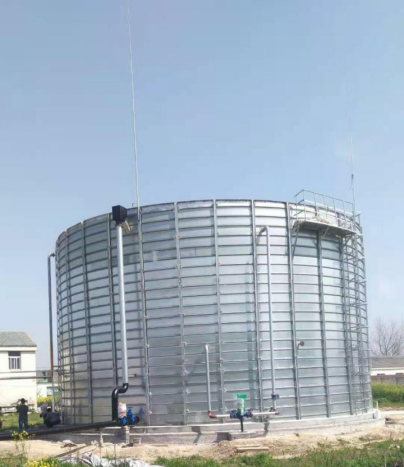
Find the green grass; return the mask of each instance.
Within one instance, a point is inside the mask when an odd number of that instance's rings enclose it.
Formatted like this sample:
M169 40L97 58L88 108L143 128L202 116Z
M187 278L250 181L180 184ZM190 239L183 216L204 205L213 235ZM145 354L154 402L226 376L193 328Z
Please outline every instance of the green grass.
M24 463L20 458L16 457L6 457L4 458L0 458L0 467L21 467Z
M0 431L13 430L11 431L18 430L18 413L13 413L11 414L5 414L0 416L0 418L2 421L2 427ZM35 413L29 413L28 418L29 428L35 428L44 425L43 419L39 417L39 414Z
M372 383L372 391L373 399L379 401L379 405L382 409L382 407L398 407L396 408L404 407L404 385L398 385L378 383Z
M379 402L379 408L382 409L386 408L391 409L404 410L404 403L398 402L391 402L387 400L381 399L377 401Z
M199 457L194 457L170 459L160 458L153 463L167 467L384 467L400 467L404 466L404 441L388 441L367 446L363 449L355 448L348 448L336 450L322 448L311 452L304 456L285 459L275 459L267 454L260 454L253 456L233 457L219 462L212 459L206 459Z
M404 467L404 440L398 441L389 440L384 442L370 444L361 449L352 447L339 449L329 449L324 447L314 450L303 456L284 459L275 459L267 454L261 454L250 456L235 456L221 461L217 461L196 456L191 457L170 459L162 458L156 459L153 464L169 467ZM23 467L27 461L24 456L11 456L0 458L0 467ZM72 467L68 463L53 459L55 467ZM44 467L49 466L51 458L41 464Z

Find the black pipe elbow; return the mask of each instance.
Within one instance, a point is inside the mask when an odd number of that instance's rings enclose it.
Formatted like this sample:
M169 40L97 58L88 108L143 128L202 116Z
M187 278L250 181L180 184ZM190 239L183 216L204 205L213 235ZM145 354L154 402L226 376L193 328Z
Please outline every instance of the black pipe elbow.
M121 386L116 387L113 391L111 396L112 416L112 420L116 421L118 418L118 402L119 394L123 394L126 393L129 387L129 383L126 383Z

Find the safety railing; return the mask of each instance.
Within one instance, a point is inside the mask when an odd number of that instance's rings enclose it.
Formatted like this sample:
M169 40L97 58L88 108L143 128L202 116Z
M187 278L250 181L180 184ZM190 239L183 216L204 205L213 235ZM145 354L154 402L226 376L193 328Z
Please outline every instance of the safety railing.
M295 204L291 206L291 217L296 223L309 222L313 224L317 223L350 231L353 233L360 233L360 215L355 212L355 207L353 203L318 193L306 190L302 190L295 195Z

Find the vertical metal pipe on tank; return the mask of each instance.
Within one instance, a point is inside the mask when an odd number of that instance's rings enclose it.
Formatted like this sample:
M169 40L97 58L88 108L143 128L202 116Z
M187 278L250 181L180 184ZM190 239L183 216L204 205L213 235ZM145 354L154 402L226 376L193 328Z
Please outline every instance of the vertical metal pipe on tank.
M259 236L266 230L267 260L267 272L268 300L269 322L270 344L271 373L272 398L273 402L273 407L276 408L276 398L275 394L276 386L275 363L274 352L273 323L272 296L271 271L271 263L270 248L271 242L270 231L269 226L264 226L260 231L257 236L256 242L258 243Z
M289 276L290 290L290 296L291 310L293 353L295 386L296 402L296 411L297 419L301 419L300 385L299 382L298 352L298 348L296 336L297 335L296 328L296 318L295 314L296 310L295 304L294 285L294 271L293 264L292 241L292 229L293 227L290 214L291 208L289 203L286 203L286 208L287 212L286 216L287 220L288 249ZM294 208L297 213L297 207L295 204Z
M119 205L112 208L112 217L116 224L117 246L118 278L120 309L121 346L122 374L122 386L114 389L111 396L112 412L112 419L117 421L118 415L118 400L119 394L126 393L129 387L128 367L127 348L126 321L125 291L124 276L123 240L122 228L128 235L130 232L130 228L127 222L127 209Z
M68 374L69 374L68 381L68 388L71 400L71 408L70 419L66 420L69 423L77 423L76 416L77 411L76 408L76 383L75 366L73 356L73 329L72 302L71 281L72 283L71 275L71 271L68 267L66 270L66 281L67 285L66 290L67 294L66 299L67 313L68 343L69 343L68 350L68 355L67 359L69 367ZM65 254L66 258L66 265L70 264L70 248L71 244L69 231L65 230L66 240ZM65 371L65 364L63 370Z
M318 230L317 235L317 256L318 266L319 286L320 316L320 320L322 344L322 355L323 367L325 386L326 404L326 408L327 416L331 417L330 387L329 384L328 361L327 336L326 327L324 292L323 265L322 238L322 235Z
M255 240L256 232L255 204L253 199L251 202L251 209L253 228L253 262L254 266L253 271L255 307L256 331L256 341L257 349L256 347L257 357L258 379L260 395L260 410L264 412L264 401L263 394L262 373L261 350L261 339L260 316L259 302L258 279L258 270L257 247L257 241Z
M178 280L178 293L180 317L181 348L181 359L183 390L183 422L186 426L187 422L187 386L188 382L187 375L185 351L184 320L183 302L182 289L182 283L181 260L180 241L179 218L179 210L178 203L174 203L175 227L176 232L175 236L176 240L176 254L177 258Z
M211 411L211 401L210 382L210 371L209 352L209 345L206 344L205 347L206 368L206 379L207 389L208 409L208 413L212 412Z
M60 238L56 241L55 256L55 261L54 265L55 269L55 284L56 306L57 335L57 365L58 377L62 373L64 365L64 360L62 357L62 337L61 326L62 316L61 303L60 278L61 280L59 259L60 251ZM59 394L58 407L62 424L66 423L65 422L65 415L64 404L65 398L63 388L64 390L63 378L58 378L58 388Z
M116 325L115 312L114 289L113 276L112 253L111 223L111 216L110 213L107 217L107 233L108 267L108 280L109 296L110 306L111 326L112 356L113 384L115 387L118 383L117 366L116 343Z
M139 253L140 271L141 281L141 289L142 311L143 344L144 350L144 364L145 372L144 376L146 397L147 413L146 412L147 419L147 423L151 425L151 399L149 375L149 362L148 349L147 320L148 320L146 303L145 282L144 260L143 249L143 240L142 213L138 205L137 212L137 221L138 233Z
M55 405L54 384L54 360L53 337L53 321L52 298L52 291L51 268L51 258L56 256L54 252L48 256L47 260L48 270L48 289L49 311L49 323L50 345L50 365L51 373L52 395L52 411L56 410L55 409Z
M218 313L218 339L219 361L220 382L221 404L221 410L223 413L226 409L225 391L224 376L223 349L222 334L222 320L221 297L220 269L219 252L218 231L217 208L217 201L213 199L213 210L214 232L215 249L216 281L217 315Z
M93 377L92 370L91 338L91 324L89 300L88 279L86 257L86 229L85 222L81 222L81 247L82 253L83 285L84 303L85 327L85 332L87 355L87 396L89 412L89 420L92 424L94 422L93 409L93 394L92 381Z
M128 365L127 350L126 327L126 312L125 297L124 274L123 247L123 235L122 230L123 228L121 224L116 224L117 244L118 275L119 292L120 310L121 349L122 363L122 381L123 385L128 384Z
M267 263L268 277L267 281L268 283L268 305L269 309L270 331L271 355L271 373L272 387L273 407L276 408L276 403L275 392L276 388L275 369L274 347L273 326L273 319L272 300L271 270L270 247L270 231L268 226L266 226L267 248Z

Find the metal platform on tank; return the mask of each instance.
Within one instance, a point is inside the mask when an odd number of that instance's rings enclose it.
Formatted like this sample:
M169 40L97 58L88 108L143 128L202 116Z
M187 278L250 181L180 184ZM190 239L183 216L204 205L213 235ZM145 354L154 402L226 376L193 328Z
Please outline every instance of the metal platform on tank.
M355 234L360 235L359 233L349 228L328 223L320 220L312 219L305 219L301 220L296 220L293 225L292 234L297 233L300 229L304 229L317 231L324 232L324 235L328 234L332 235L336 235L344 237L355 235Z
M94 442L98 442L133 445L139 444L160 445L180 445L211 444L240 439L250 439L271 436L287 435L296 433L319 432L332 434L360 432L385 425L385 419L379 410L373 410L365 414L342 416L327 418L312 418L300 420L273 420L269 422L245 422L243 434L240 430L239 422L201 424L197 425L153 426L140 425L122 428L114 427L106 428L92 432L80 433L69 433L69 440L78 444L90 444ZM55 441L61 441L67 438L65 434L42 436L41 439L47 439Z

